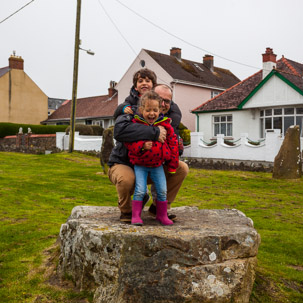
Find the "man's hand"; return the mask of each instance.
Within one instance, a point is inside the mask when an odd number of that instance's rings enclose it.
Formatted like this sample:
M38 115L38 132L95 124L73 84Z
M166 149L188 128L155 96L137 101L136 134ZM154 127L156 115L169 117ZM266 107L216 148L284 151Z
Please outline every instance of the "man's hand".
M159 142L164 143L166 139L167 132L166 129L162 126L158 126L160 130L160 133L158 139Z
M133 114L133 112L131 108L131 106L130 108L129 106L125 108L124 111L125 114Z
M152 147L152 143L154 142L150 141L146 141L143 146L143 149L148 150L150 150Z

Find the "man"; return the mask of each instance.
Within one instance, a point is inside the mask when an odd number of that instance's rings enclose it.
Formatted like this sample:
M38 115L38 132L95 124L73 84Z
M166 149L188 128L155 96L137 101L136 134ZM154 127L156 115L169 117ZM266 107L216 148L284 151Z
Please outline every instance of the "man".
M139 140L147 140L164 142L166 137L166 130L162 127L153 127L140 124L132 123L132 115L121 115L117 118L114 129L114 138L117 140L116 145L112 151L108 164L110 168L108 172L109 179L116 187L119 200L119 208L121 212L120 221L125 222L131 222L131 197L134 191L135 179L133 168L129 161L128 152L123 142L131 142ZM164 115L172 118L172 126L177 134L177 128L181 120L181 113L177 105L172 100L172 91L170 87L165 85L157 85L155 90L163 100L162 106ZM175 174L169 174L164 164L164 168L167 182L167 190L168 210L175 198L189 170L187 164L180 160ZM155 206L152 204L149 210L150 213L155 213ZM169 215L169 219L173 220L177 217L174 215ZM146 204L148 196L144 201Z

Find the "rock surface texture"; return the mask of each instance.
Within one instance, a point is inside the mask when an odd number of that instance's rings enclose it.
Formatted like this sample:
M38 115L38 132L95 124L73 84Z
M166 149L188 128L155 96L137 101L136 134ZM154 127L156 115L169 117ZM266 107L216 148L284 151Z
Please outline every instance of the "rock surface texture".
M302 167L300 149L300 130L299 126L290 126L287 131L281 147L274 161L273 178L284 179L296 179L302 177Z
M253 227L253 221L237 210L199 210L194 207L178 207L170 210L178 216L178 221L172 226L167 227L162 226L144 211L142 217L144 221L144 226L140 227L119 223L119 210L115 207L100 207L78 206L73 209L66 223L62 225L60 232L61 250L59 269L60 275L71 277L79 289L94 291L94 303L152 303L185 302L190 303L199 302L248 302L253 285L257 251L260 243L260 236Z

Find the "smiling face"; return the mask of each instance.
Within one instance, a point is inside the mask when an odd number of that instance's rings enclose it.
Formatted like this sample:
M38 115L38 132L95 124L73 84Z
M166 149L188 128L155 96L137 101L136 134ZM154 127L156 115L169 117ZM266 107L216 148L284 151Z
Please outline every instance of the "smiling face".
M139 77L136 84L135 90L137 90L138 91L140 95L142 95L146 92L151 90L153 86L153 84L152 80L147 77L144 78L140 77Z
M162 99L162 104L161 102L162 108L162 112L164 115L167 114L171 106L172 94L171 90L168 87L160 85L158 86L156 86L154 90Z
M146 101L143 107L140 107L140 111L142 115L145 120L149 125L153 125L154 123L158 118L160 113L160 109L159 102L158 100L150 99L151 100L146 100Z

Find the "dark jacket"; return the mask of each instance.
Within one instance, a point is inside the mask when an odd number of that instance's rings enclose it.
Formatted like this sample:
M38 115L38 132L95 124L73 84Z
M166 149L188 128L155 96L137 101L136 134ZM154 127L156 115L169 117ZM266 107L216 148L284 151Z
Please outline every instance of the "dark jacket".
M134 113L138 112L137 111L139 101L140 97L138 91L136 91L133 85L130 91L130 95L126 98L124 102L119 105L118 106L114 113L114 117L115 119L119 116L123 114L124 114L123 110L125 106L130 106ZM170 110L168 112L165 116L169 117L172 121L171 125L174 129L175 133L179 136L179 132L178 127L181 121L182 115L182 114L177 104L172 101L171 104Z
M140 97L138 91L134 89L136 88L133 85L130 91L130 95L126 98L124 102L119 105L118 106L115 111L114 114L114 119L123 114L124 114L123 110L125 106L131 106L132 109L134 113L137 111L137 106L139 102Z
M166 128L167 134L165 142L163 143L157 141L153 141L152 148L148 150L143 150L144 143L147 141L140 140L133 142L124 142L129 152L128 153L130 161L133 165L137 165L149 167L159 167L165 162L167 165L169 172L175 172L178 166L179 160L177 135L175 133L173 128L170 123L171 122L170 118L164 117L162 116L152 125L157 126L162 126ZM147 122L141 116L135 115L133 123L143 124L149 126Z

